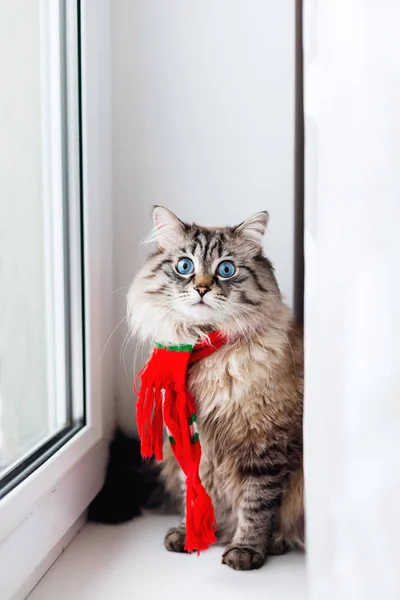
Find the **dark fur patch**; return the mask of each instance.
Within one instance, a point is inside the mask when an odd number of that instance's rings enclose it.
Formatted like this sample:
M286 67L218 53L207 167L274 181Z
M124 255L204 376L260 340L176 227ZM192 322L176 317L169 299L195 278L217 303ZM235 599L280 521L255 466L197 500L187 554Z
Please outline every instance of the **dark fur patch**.
M146 463L141 460L139 441L124 434L118 430L110 447L109 460L104 485L89 507L88 516L89 520L102 523L115 524L127 521L141 514L141 509L145 507L155 507L162 501L162 485L159 479L159 466L154 462Z
M246 265L245 265L240 264L239 267L245 269L252 277L256 286L259 291L266 292L268 291L260 282L256 272L254 269Z
M156 274L164 265L170 265L172 264L172 260L170 259L164 259L154 267L151 272L152 274Z
M240 299L243 304L247 304L253 306L260 306L261 304L260 302L251 300L247 295L245 291L241 291L240 294Z
M281 503L282 499L282 494L276 494L273 498L265 499L261 502L251 507L251 511L257 515L265 512L274 511L278 509Z
M242 477L266 477L264 476L274 477L280 475L282 471L286 467L286 463L259 463L261 464L241 465L239 468L239 472Z

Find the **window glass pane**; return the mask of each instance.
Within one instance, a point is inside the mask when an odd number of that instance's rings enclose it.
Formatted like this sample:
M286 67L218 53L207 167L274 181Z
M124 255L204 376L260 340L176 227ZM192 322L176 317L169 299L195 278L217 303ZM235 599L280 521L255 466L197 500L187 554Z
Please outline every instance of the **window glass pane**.
M0 485L18 467L28 467L31 459L37 461L67 434L82 424L82 380L76 384L76 376L82 373L81 366L72 363L82 358L82 352L71 354L72 345L82 344L80 281L79 164L77 20L75 4L54 0L0 0L1 75L0 116L0 433ZM72 24L67 26L66 13L69 9ZM72 340L72 330L81 338ZM72 386L78 398L71 398Z

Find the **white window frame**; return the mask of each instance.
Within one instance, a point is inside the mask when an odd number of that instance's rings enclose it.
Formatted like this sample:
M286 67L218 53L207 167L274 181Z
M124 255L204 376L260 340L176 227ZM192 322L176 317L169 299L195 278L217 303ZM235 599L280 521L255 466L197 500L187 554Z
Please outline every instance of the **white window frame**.
M23 599L62 551L63 547L83 523L86 508L102 486L107 458L108 445L113 429L112 356L101 358L104 345L112 328L112 239L110 65L110 0L86 0L81 3L81 60L84 236L85 344L86 425L32 474L0 500L0 581L1 597L5 599ZM49 14L53 0L41 0L42 15ZM74 18L73 0L68 2L69 18Z

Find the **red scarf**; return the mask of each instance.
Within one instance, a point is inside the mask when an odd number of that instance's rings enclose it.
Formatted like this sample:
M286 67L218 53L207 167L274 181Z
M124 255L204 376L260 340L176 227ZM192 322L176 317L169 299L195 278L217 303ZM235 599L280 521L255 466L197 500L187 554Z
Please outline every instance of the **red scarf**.
M163 424L165 424L173 452L186 477L186 537L185 548L188 552L205 550L216 541L216 525L212 503L200 480L199 471L201 448L196 426L196 408L195 401L187 388L187 371L189 365L211 354L226 343L226 338L219 332L213 332L207 337L194 345L168 346L157 344L148 362L136 377L133 388L136 394L135 383L140 377L141 385L137 405L137 421L141 444L141 453L144 458L151 458L154 454L157 460L162 460Z

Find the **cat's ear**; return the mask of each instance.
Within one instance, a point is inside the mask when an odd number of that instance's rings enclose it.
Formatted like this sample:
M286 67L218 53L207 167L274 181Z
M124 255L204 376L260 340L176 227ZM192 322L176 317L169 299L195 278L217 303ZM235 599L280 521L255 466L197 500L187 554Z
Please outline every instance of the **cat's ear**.
M177 240L182 237L187 226L177 218L172 212L165 208L160 206L155 206L153 209L153 219L157 238L160 248L164 249L171 245L176 247Z
M235 228L235 232L239 234L258 249L261 245L261 241L267 227L269 219L268 211L263 211L257 213L247 220Z

